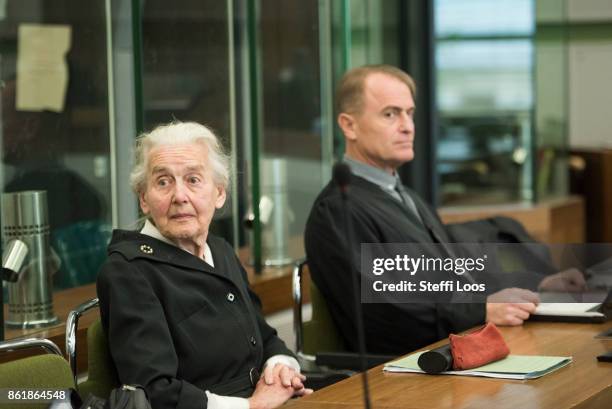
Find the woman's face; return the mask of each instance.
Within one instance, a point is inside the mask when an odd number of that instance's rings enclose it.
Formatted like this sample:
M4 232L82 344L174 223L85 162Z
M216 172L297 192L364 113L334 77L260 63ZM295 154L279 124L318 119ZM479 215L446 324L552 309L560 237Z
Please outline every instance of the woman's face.
M225 189L215 185L206 147L198 142L193 144L163 145L154 148L149 152L148 161L146 188L139 198L142 211L151 218L162 235L174 242L190 241L199 245L204 244L215 209L223 206L226 196Z

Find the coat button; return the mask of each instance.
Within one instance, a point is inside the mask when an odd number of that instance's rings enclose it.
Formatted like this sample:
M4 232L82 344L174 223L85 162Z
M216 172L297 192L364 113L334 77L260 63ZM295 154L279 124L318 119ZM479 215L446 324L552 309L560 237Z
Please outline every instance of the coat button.
M229 302L233 302L235 299L235 297L233 293L229 292L226 297L226 298Z
M257 343L257 342L254 336L251 336L250 341L250 342L254 347Z

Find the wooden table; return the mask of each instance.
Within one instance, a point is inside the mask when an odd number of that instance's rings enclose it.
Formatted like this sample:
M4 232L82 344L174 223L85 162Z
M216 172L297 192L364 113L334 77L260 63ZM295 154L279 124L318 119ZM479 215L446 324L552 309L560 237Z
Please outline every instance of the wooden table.
M598 324L543 323L529 322L522 327L500 328L513 354L538 355L573 356L573 363L539 379L522 381L460 376L440 376L413 374L384 373L381 365L368 371L370 384L372 407L376 409L393 409L434 408L438 409L483 408L557 409L612 408L612 363L597 362L596 356L612 349L612 340L593 339L595 335L611 327L612 323ZM361 377L355 376L316 392L310 396L287 403L285 407L299 409L320 408L329 409L362 408ZM425 349L440 345L441 341Z

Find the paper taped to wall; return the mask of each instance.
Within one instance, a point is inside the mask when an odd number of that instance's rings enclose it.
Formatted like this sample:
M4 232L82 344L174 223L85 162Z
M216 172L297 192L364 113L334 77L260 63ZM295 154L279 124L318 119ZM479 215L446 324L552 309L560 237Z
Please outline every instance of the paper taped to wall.
M37 111L48 110L56 112L63 112L68 81L68 71L65 57L71 46L71 27L67 25L21 24L18 31L17 81L16 96L16 110Z

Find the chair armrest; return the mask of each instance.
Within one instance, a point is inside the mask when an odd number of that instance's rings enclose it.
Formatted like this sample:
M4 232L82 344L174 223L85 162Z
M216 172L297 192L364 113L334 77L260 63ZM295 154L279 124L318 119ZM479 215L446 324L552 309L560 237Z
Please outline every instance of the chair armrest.
M63 357L63 354L60 349L56 344L51 341L47 339L37 338L29 338L25 339L20 339L14 340L4 341L0 343L0 351L8 351L31 348L40 347L44 349L47 353L59 355L59 356Z
M302 308L303 298L301 284L303 268L307 263L306 259L302 259L297 261L294 265L292 277L293 314L293 327L295 338L295 351L299 354L303 352L303 325Z
M66 352L74 378L75 386L77 383L77 342L76 338L79 318L88 311L99 306L99 302L98 298L94 298L81 304L69 313L66 322L66 337L65 342Z

